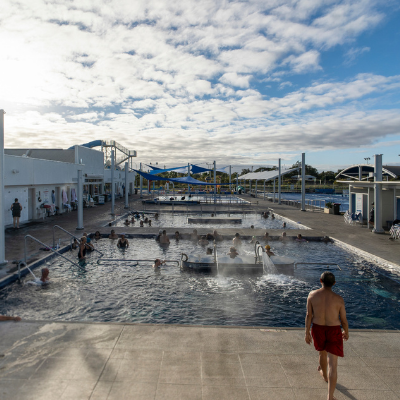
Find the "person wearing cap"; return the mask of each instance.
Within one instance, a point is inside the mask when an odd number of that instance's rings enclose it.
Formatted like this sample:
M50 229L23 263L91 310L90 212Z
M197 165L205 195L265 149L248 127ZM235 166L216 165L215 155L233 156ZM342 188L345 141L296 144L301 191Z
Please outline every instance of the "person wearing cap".
M121 238L118 240L117 247L120 248L128 248L129 246L129 241L125 238L125 234L123 234L125 233L121 234Z
M250 242L249 243L251 244L256 243L257 239L256 241L256 236L252 236L252 238Z
M230 247L230 249L229 253L226 254L229 255L231 259L232 259L236 258L239 254L236 249L235 247Z
M272 256L276 255L269 249L271 249L270 245L266 245L265 248L266 253L268 256Z

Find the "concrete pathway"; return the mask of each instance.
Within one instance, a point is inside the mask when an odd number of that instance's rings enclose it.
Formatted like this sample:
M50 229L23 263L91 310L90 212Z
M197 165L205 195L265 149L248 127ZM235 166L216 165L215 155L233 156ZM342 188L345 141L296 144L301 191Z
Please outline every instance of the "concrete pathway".
M303 329L278 329L161 325L58 323L44 322L1 322L0 327L0 400L51 400L62 399L121 400L128 399L143 400L150 399L259 400L326 399L327 386L317 371L318 360L316 351L305 343ZM366 400L392 400L400 398L400 331L350 331L350 340L345 345L345 357L339 361L339 375L336 395L337 399Z

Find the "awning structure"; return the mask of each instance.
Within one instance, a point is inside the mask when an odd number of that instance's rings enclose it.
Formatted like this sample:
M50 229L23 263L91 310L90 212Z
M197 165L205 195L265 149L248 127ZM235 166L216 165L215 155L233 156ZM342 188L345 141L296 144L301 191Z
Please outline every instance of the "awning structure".
M224 184L218 183L212 183L201 181L200 181L189 176L184 177L180 178L169 178L161 177L156 175L133 169L133 170L146 179L152 181L166 181L170 182L187 184L194 185L205 185L209 186L218 185L222 185ZM230 184L226 184L224 185L228 185Z
M374 165L368 164L356 164L358 165L353 165L341 171L334 179L345 178L359 180L360 176L362 180L366 180L371 177L373 177L375 170ZM400 177L400 166L395 166L387 165L382 167L382 176L389 177L397 179Z
M183 174L187 174L188 172L188 166L170 168L166 169L160 169L160 168L149 165L148 166L153 169L148 173L151 174L156 174L154 175L160 174L166 172L175 172ZM194 174L208 172L213 171L213 169L210 169L202 167L192 164L190 164L191 173ZM229 173L229 166L224 167L216 169L216 172L227 173Z
M279 173L278 169L273 171L252 172L238 177L239 180L263 180L268 181L273 180L279 177ZM282 170L281 172L281 176L290 173L299 169L300 168L293 168L291 169Z

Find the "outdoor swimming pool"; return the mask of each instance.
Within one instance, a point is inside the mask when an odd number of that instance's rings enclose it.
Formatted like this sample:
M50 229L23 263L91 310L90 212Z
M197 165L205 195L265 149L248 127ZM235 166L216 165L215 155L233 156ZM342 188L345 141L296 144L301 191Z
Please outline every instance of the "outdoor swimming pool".
M298 265L293 277L281 275L253 276L234 275L226 277L182 271L178 266L172 264L155 271L148 261L135 266L130 262L108 262L97 264L97 256L95 252L89 258L84 272L77 271L65 262L57 259L49 268L52 283L44 287L14 283L0 291L1 306L0 314L19 315L24 319L39 320L95 321L192 324L199 325L286 326L301 327L304 323L306 300L309 291L319 287L319 276L325 268L317 265ZM294 258L298 262L338 263L343 271L334 270L338 281L334 290L345 298L350 328L400 329L400 277L395 273L390 273L334 245L315 242L305 243L273 241L269 243L276 254ZM125 251L118 249L115 242L108 239L101 239L96 245L99 250L105 251L108 257L123 259L180 259L180 252L204 254L205 248L186 240L172 241L169 247L163 248L152 239L130 239L131 247ZM253 244L245 243L239 253L253 255ZM225 241L218 245L219 255L227 252L231 241ZM76 260L76 251L65 254ZM23 279L23 284L32 278L28 276Z
M211 213L207 212L192 214L185 214L160 213L158 220L154 219L154 214L146 213L145 211L145 217L151 219L151 227L168 228L208 228L211 232L213 229L234 228L232 227L250 228L253 224L254 228L267 229L310 229L302 225L285 218L276 215L275 219L271 219L271 217L267 219L262 218L260 214L216 214L213 218ZM218 223L216 222L211 224L209 220L207 223L189 223L187 218L197 218L212 219L216 220L221 219L242 219L241 223ZM126 215L115 223L114 226L119 227L126 227L124 223L127 217L131 221L132 216ZM136 224L127 226L127 232L129 232L129 227L139 227L139 222L137 219L135 223ZM282 228L285 221L286 227ZM144 227L148 227L148 224L144 224Z

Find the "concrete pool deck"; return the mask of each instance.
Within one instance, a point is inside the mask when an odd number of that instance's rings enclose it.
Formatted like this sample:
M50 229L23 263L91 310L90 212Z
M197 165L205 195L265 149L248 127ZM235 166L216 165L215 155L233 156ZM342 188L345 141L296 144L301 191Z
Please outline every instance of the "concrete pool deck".
M165 325L45 322L0 322L0 399L5 400L54 400L58 399L91 400L201 399L258 400L326 399L327 385L316 370L318 363L317 351L304 343L304 329ZM400 366L400 331L389 331L355 330L350 332L350 339L345 345L345 357L339 361L338 382L335 394L337 399L366 400L392 400L400 398L399 370Z

